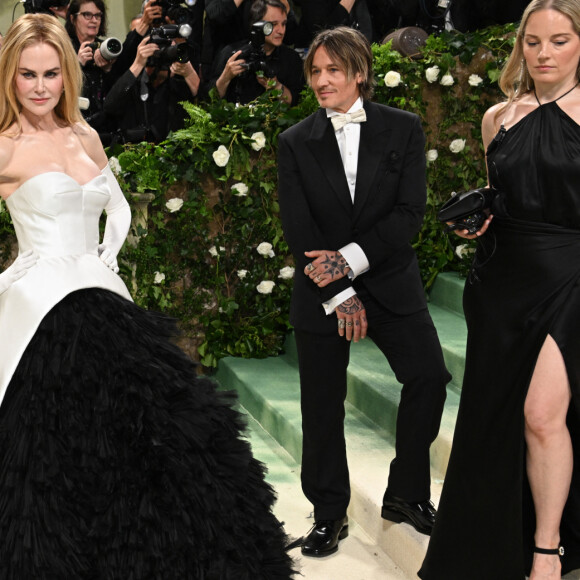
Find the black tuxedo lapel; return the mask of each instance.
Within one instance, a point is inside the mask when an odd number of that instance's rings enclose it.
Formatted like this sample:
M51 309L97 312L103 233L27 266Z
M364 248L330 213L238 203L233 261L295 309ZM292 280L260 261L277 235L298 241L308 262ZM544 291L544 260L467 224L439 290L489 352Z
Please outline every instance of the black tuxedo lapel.
M352 210L352 200L334 130L330 121L327 117L325 109L320 109L316 115L314 121L310 135L307 140L307 144L317 162L323 170L328 181L343 207L350 213Z
M355 219L366 204L376 177L383 164L382 163L387 153L387 149L380 144L384 142L384 136L379 139L380 135L392 129L385 125L384 117L380 113L371 103L365 103L365 109L367 116L367 121L361 124L361 128L358 158L353 220Z

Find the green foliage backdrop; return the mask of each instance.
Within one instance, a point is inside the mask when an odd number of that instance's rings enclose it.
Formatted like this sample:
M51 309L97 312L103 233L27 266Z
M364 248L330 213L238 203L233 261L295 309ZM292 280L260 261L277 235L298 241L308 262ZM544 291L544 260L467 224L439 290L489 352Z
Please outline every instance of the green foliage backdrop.
M280 102L278 93L272 90L248 106L239 106L215 99L202 105L184 104L189 116L188 126L159 145L144 143L110 150L111 160L136 216L130 241L120 254L121 273L139 305L171 314L180 320L184 336L182 344L208 367L214 367L223 356L262 357L279 353L289 328L288 313L292 281L292 259L282 234L277 199L276 147L279 133L316 110L318 106L312 93L306 90L299 106L291 108ZM436 220L436 210L451 193L483 185L486 180L479 122L486 108L501 99L497 84L500 69L512 47L514 26L510 25L467 34L447 33L429 39L419 58L404 57L388 45L373 46L375 74L377 78L376 101L416 113L422 118L427 138L428 209L422 229L414 242L427 292L440 270L468 271L471 248L464 243L456 247ZM13 240L9 218L6 211L0 213L0 260L5 261L12 250ZM149 194L150 205L137 203Z

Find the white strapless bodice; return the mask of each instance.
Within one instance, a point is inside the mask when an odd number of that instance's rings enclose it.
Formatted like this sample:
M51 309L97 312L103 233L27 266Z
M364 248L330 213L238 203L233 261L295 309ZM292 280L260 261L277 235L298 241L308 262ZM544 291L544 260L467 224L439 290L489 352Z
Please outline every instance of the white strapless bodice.
M45 315L70 292L86 288L96 287L110 290L130 300L130 295L123 281L99 259L97 249L99 242L99 219L110 197L110 192L106 177L101 174L82 186L65 173L50 172L38 175L27 180L6 200L14 225L20 253L32 249L39 257L37 263L20 279L13 284L0 297L0 402L23 353Z

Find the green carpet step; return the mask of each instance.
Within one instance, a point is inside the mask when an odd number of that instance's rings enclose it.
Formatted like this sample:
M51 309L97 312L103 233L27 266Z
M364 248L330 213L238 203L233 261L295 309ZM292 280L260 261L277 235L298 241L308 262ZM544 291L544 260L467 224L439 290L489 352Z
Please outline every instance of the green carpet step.
M299 462L301 457L301 428L299 382L298 370L293 359L289 360L284 356L261 359L226 358L221 360L216 377L222 387L238 391L240 402L261 425ZM382 354L369 338L352 346L352 354L348 372L348 384L347 401L357 413L392 442L396 429L396 420L401 388ZM432 446L431 460L434 472L441 478L447 467L459 396L452 388L448 393L439 436ZM352 427L358 429L356 421Z
M438 306L443 307L462 316L463 315L462 300L465 279L461 277L456 272L445 272L438 275L432 288L429 295L430 302Z

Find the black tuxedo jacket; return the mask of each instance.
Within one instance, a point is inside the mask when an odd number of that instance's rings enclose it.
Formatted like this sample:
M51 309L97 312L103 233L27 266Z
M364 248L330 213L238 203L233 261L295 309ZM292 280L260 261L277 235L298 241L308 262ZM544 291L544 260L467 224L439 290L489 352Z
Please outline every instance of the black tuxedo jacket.
M420 277L417 261L411 242L421 226L426 204L426 193L424 135L419 118L413 114L370 102L364 102L367 119L361 126L356 188L354 205L351 198L334 130L323 108L280 135L278 156L279 178L278 192L284 234L295 259L296 269L290 316L291 323L297 328L312 332L336 332L336 316L325 314L322 304L349 286L359 289L363 286L380 304L393 313L403 315L410 314L426 307L426 300ZM303 253L310 250L337 250L351 242L356 242L365 253L370 265L369 270L352 281L345 277L320 289L302 272L309 260Z

